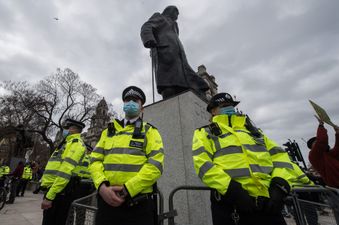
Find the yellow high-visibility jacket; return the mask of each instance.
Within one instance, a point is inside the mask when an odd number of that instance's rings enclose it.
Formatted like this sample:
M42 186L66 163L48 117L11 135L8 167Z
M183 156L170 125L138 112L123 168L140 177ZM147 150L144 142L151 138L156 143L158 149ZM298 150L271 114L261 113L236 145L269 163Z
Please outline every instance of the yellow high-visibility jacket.
M0 169L0 178L5 175L8 175L10 172L10 167L8 166L1 166Z
M113 120L115 131L115 135L109 135L108 129L104 130L99 141L91 154L91 161L89 169L96 188L98 188L103 182L108 181L112 185L125 185L131 197L133 197L140 193L150 193L154 190L152 186L162 174L164 157L163 144L162 139L157 129L151 126L150 124L143 122L141 134L145 137L136 139L132 137L135 128L133 124L123 127L117 120Z
M314 185L314 184L300 168L298 165L292 162L293 170L288 170L284 171L284 174L282 175L288 182L292 188L297 186L310 185Z
M220 128L221 134L217 136L212 134L211 130L207 127L200 128L195 130L192 144L194 167L201 180L209 187L216 189L220 194L224 195L228 188L229 183L232 179L240 183L244 189L248 191L249 195L256 197L260 196L269 197L268 189L272 178L276 176L284 178L285 171L293 169L293 167L287 153L273 141L263 134L261 138L255 137L245 128L246 120L246 115L218 115L213 117L212 122L216 123Z
M32 170L30 166L25 166L24 169L22 176L23 179L28 179L28 180L32 179Z
M49 189L46 195L46 199L53 200L58 193L62 192L67 185L71 178L74 170L79 164L82 160L85 154L86 147L81 138L79 133L77 134L73 134L66 137L65 144L61 148L54 151L47 164L44 173L42 177L42 182L41 186Z
M90 163L90 154L88 154L86 153L81 162L74 170L73 173L75 175L85 179L90 179L91 177L90 173L88 168Z

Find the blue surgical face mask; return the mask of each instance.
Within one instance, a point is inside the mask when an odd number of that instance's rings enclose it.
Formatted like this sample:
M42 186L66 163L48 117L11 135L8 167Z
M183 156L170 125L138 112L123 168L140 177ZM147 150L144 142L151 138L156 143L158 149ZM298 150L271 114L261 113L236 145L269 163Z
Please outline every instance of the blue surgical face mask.
M123 111L125 112L126 117L133 118L138 116L140 112L140 105L138 103L131 100L129 102L125 102L123 107Z
M63 130L62 135L64 136L62 137L67 137L69 134L69 130Z
M235 108L232 106L228 106L226 107L219 108L221 109L219 111L221 115L232 115L236 114Z

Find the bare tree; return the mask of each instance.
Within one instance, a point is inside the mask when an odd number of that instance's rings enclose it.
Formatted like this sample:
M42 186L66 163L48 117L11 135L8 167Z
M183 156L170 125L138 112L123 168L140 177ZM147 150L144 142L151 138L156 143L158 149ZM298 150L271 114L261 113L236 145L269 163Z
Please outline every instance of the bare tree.
M99 95L96 93L96 89L88 83L81 81L79 75L75 73L70 69L67 68L63 70L57 69L56 73L40 81L36 85L31 85L26 82L4 82L3 88L10 93L0 97L0 102L5 105L0 106L1 117L0 122L1 126L8 125L22 125L26 131L37 133L41 136L44 141L49 145L50 151L54 150L55 145L52 137L57 131L62 129L62 123L67 118L72 118L87 123L94 111L94 108L99 99Z

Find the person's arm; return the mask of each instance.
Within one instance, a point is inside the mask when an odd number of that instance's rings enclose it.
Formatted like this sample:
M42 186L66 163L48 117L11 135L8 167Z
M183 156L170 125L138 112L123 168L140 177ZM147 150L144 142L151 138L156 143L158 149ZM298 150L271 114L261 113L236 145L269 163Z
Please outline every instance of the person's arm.
M161 175L163 171L164 154L163 145L162 139L157 129L152 127L151 127L146 134L147 144L145 148L146 153L147 161L142 167L136 176L127 181L124 185L126 188L130 196L133 197L139 193L143 190L153 185Z
M46 199L49 200L54 200L57 194L64 190L71 178L73 169L78 165L85 153L85 146L79 141L77 142L72 142L68 144L67 145L65 150L67 153L64 158L59 168L57 173L57 177L49 190L46 195Z
M335 125L334 127L335 133L335 144L332 150L331 151L331 155L337 159L339 160L339 126Z
M317 131L316 140L312 147L312 148L309 154L309 160L312 165L318 172L323 171L324 166L323 157L324 152L327 152L328 146L328 138L327 131L323 125L321 124L319 124Z
M98 190L101 185L101 184L105 183L109 185L108 179L106 177L104 173L104 164L103 166L104 154L105 140L107 136L107 129L105 129L102 133L100 139L90 156L90 164L88 168L95 186Z
M212 146L207 137L207 134L204 128L195 130L192 143L192 151L194 166L195 170L199 177L208 187L213 188L223 195L227 192L229 185L231 181L231 177L226 173L225 173L223 169L213 163L213 157L214 153L212 149Z
M156 47L157 44L155 36L153 32L156 31L156 30L161 23L161 15L160 13L156 13L152 15L152 16L148 21L143 24L140 35L143 43L146 48L151 48Z

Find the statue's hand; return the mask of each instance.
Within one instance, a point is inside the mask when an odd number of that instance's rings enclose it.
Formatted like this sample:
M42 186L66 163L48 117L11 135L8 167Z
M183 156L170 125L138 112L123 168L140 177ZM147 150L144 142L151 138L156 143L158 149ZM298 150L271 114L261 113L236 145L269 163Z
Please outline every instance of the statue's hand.
M150 40L148 41L143 45L147 48L153 48L157 46L157 44L155 40Z

